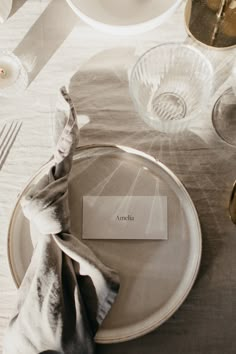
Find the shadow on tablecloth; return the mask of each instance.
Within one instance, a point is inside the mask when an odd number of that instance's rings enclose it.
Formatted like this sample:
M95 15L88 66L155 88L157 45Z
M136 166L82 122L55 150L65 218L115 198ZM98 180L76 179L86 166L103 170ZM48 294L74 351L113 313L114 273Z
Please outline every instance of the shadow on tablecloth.
M201 117L195 126L190 127L190 130L180 134L166 135L150 128L138 115L135 111L129 94L128 81L128 75L136 59L134 48L123 47L103 51L93 57L81 67L71 78L69 90L75 104L79 116L87 117L88 124L84 125L81 130L80 144L101 143L109 143L127 145L144 151L159 159L171 169L185 185L197 209L202 228L203 240L203 255L199 275L195 284L187 299L175 315L156 331L139 339L121 344L98 346L98 353L120 354L129 353L142 354L146 351L150 354L159 353L172 354L189 353L193 354L208 353L220 354L224 352L229 353L235 333L236 313L232 314L232 283L236 278L235 273L231 270L236 268L236 258L235 227L229 219L227 210L228 200L236 172L236 149L226 144L219 139L212 126L209 113ZM217 347L211 350L216 338L218 338Z
M30 29L23 39L15 49L14 53L20 58L28 73L29 84L32 82L42 69L71 32L78 20L78 18L67 4L65 0L52 0L51 2ZM23 5L23 0L19 4Z
M11 12L9 17L13 16L24 4L27 0L13 0L13 2Z

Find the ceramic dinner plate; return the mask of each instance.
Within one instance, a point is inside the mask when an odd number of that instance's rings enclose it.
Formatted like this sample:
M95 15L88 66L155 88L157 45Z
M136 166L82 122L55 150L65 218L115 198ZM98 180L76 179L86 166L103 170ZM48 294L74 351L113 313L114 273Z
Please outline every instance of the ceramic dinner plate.
M144 0L118 0L67 0L68 4L77 15L84 21L96 29L114 34L129 35L144 32L152 29L161 24L171 16L182 1L183 0Z
M198 217L193 203L184 187L175 175L160 162L148 155L136 150L122 146L98 145L79 147L75 152L69 184L69 199L71 214L72 232L76 237L81 238L82 212L82 196L165 196L167 200L167 210L168 240L84 240L104 263L118 271L121 281L121 287L116 301L96 336L96 341L102 343L111 343L124 341L143 335L159 326L165 321L178 309L185 299L193 285L199 268L201 253L201 232ZM41 168L38 172L30 181L20 196L14 209L9 228L8 250L9 262L13 277L17 285L20 285L30 261L33 250L30 235L30 226L23 214L20 205L21 198L28 190L32 184L37 182L49 169L53 162L49 162Z

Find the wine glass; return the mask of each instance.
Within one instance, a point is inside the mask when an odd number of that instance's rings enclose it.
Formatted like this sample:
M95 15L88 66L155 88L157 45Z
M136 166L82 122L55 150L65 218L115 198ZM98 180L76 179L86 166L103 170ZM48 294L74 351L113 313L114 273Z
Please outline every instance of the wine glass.
M231 145L236 146L236 59L235 57L232 67L230 79L231 85L232 86L225 90L215 103L212 113L212 119L213 125L217 133L220 137L222 139L226 142Z

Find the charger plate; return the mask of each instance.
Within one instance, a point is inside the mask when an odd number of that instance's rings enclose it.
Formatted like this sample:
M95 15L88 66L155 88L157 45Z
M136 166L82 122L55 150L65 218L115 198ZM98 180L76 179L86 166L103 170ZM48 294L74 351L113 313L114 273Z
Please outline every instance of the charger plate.
M200 265L202 240L200 225L196 211L190 197L184 187L178 179L169 169L149 155L134 149L122 146L106 145L91 145L78 148L75 153L69 184L69 200L71 212L72 232L76 237L81 238L82 213L82 199L84 195L101 196L166 196L168 207L168 240L88 240L84 241L97 255L104 263L118 271L121 279L121 287L116 301L95 338L98 343L111 343L120 342L135 338L145 334L158 327L170 317L180 306L187 296L194 283ZM8 237L8 254L11 271L16 285L20 285L30 261L33 249L30 236L30 226L23 214L20 205L21 198L28 190L32 184L40 180L54 162L50 161L40 169L30 181L19 197L11 218Z

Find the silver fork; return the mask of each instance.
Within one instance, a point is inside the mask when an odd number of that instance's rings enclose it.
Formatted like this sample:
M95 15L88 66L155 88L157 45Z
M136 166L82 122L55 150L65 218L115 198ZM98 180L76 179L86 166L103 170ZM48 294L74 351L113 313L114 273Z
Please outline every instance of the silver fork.
M4 124L0 132L0 170L1 170L12 147L14 143L22 125L22 122L18 120L14 120L16 121L9 122Z

